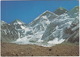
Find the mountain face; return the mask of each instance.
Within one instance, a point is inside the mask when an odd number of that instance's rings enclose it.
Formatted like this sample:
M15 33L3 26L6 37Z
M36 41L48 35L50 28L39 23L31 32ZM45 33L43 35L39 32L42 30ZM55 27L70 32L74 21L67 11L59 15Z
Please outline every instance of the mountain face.
M44 13L37 17L34 21L29 24L32 28L33 26L33 30L34 32L39 31L45 31L45 30L52 20L58 16L58 15L55 14L49 11L45 11Z
M66 42L79 43L79 15L77 14L76 15L72 13L79 13L78 12L76 9L79 7L75 7L75 8L67 12L67 10L63 8L60 8L55 11L60 14L58 14L58 15L52 12L48 11L46 11L39 16L30 23L26 25L25 23L19 20L16 20L12 22L9 24L8 24L4 22L2 22L1 29L1 36L3 37L1 37L3 42L7 42L6 41L19 44L34 44L43 46L47 47L46 46L48 47L49 45L49 47L55 45L55 44L59 44L66 41Z
M2 22L1 23L1 41L4 42L10 42L17 39L18 38L17 31L13 28L14 27L9 24Z
M34 22L33 20L29 25L32 29L32 31L33 35L29 38L34 38L30 40L31 42L34 41L34 42L38 40L40 38L42 38L42 36L47 27L53 19L57 17L58 15L55 14L49 11L46 11L43 13L35 19L34 18Z
M61 7L57 9L54 11L55 14L60 15L68 12L65 8Z
M20 34L19 38L20 37L21 38L27 35L28 34L26 33L30 31L30 27L29 29L28 25L21 21L17 19L18 20L13 21L10 25L14 27L14 29L18 31L18 34Z
M26 24L19 20L16 20L14 21L10 24L5 23L7 22L2 21L1 24L1 38L3 39L0 39L4 42L10 42L14 41L19 38L21 38L25 36L26 36L26 35L28 31L31 31L29 30L31 29L27 28ZM26 32L26 31L27 31L27 32Z
M58 38L58 40L62 39L63 38L64 39L70 36L71 33L72 35L72 32L70 28L70 27L72 23L75 19L76 18L70 18L67 14L63 14L59 16L60 17L55 18L53 22L48 26L44 34L43 35L42 40L44 40L48 41L52 40L56 38ZM69 32L67 32L68 29Z
M75 19L72 23L71 28L71 30L74 32L69 36L71 37L68 37L66 41L79 44L79 16L76 18Z
M23 22L17 19L11 23L12 27L13 25L15 29L25 29L27 26L28 25Z
M72 16L66 13L65 13L54 19L53 22L50 23L50 25L47 28L42 37L42 40L44 40L45 42L52 43L54 44L55 43L55 40L56 42L58 41L58 42L62 40L62 41L72 42L72 43L78 42L79 43L79 16L78 16L79 14L75 15L74 17L71 17ZM72 13L78 13L78 11L75 11L75 9L77 9L77 7L76 7L69 12L70 13L72 12ZM75 11L75 12L72 12L72 11ZM58 40L56 41L56 40ZM65 40L64 40L65 39ZM57 43L56 44L57 44Z
M68 12L67 13L69 16L75 18L73 17L79 16L79 6L77 6L75 7Z

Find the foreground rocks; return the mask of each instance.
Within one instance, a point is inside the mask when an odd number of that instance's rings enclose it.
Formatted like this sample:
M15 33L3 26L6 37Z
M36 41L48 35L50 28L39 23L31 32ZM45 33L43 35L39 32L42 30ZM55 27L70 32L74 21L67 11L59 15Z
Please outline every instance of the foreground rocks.
M1 43L1 55L4 56L79 56L79 46L74 44L61 44L51 47L45 47L34 45L22 45L7 43Z

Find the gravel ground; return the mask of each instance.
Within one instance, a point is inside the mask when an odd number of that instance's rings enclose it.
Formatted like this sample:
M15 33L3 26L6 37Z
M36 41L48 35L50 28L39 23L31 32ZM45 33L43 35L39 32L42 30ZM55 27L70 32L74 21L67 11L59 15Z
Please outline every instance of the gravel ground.
M45 47L34 45L21 45L9 43L1 43L1 56L79 56L79 45L76 45L70 44L71 45L67 44L61 44L51 47Z

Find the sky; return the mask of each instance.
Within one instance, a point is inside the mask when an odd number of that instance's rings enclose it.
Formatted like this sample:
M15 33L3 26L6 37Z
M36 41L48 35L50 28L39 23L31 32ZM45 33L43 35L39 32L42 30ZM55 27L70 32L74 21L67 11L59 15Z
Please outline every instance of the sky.
M66 1L68 0L62 1L64 0L60 1L56 0L57 1L2 1L1 4L1 20L6 21L4 22L10 23L15 20L18 19L28 24L29 23L33 21L34 19L47 10L52 11L50 12L54 12L57 8L62 7L67 8L65 9L70 10L76 6L80 5L79 4L78 1L74 0L73 1L71 0L70 0Z

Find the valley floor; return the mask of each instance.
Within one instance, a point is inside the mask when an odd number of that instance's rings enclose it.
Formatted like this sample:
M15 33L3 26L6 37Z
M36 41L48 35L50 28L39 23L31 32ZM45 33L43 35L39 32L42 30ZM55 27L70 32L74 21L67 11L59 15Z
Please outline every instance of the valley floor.
M51 47L45 47L34 45L22 45L7 43L1 43L1 55L4 56L79 56L79 45L67 44L61 44Z

